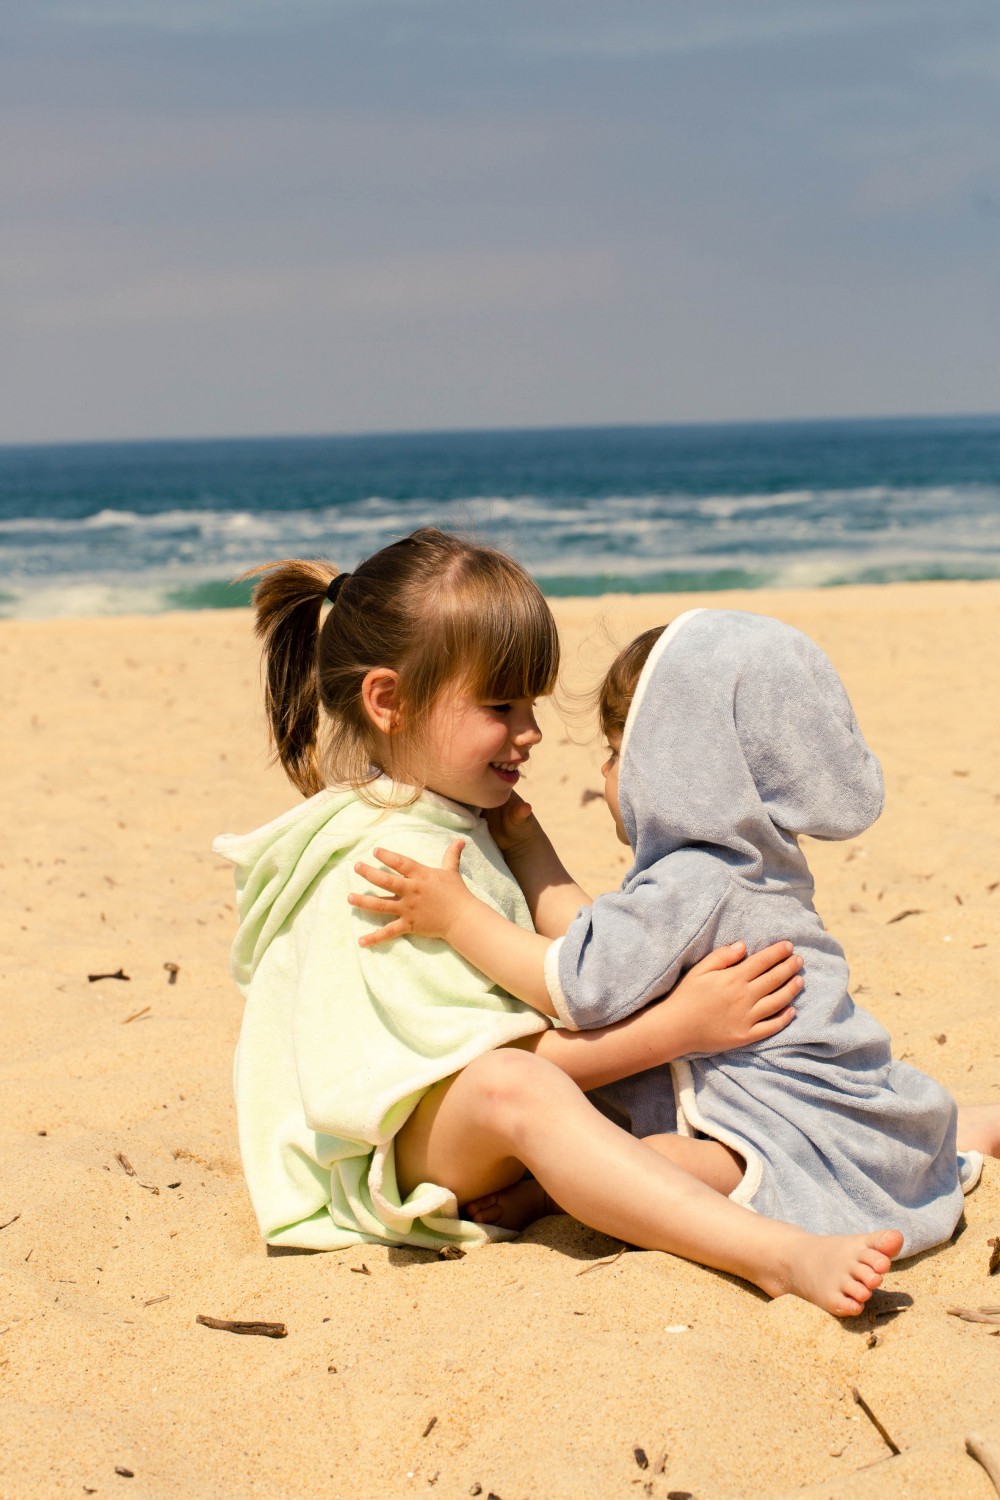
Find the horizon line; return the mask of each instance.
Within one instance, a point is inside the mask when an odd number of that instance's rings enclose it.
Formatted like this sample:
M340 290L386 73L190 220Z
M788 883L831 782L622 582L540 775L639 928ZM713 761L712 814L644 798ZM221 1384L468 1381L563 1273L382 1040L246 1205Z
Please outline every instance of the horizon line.
M63 438L19 442L0 440L0 451L90 447L257 442L287 442L360 441L383 438L393 439L468 436L491 436L554 433L754 428L779 427L971 422L1000 420L1000 410L983 412L886 414L719 419L694 419L683 421L642 421L545 423L487 426L366 429L322 432L228 433L166 436Z

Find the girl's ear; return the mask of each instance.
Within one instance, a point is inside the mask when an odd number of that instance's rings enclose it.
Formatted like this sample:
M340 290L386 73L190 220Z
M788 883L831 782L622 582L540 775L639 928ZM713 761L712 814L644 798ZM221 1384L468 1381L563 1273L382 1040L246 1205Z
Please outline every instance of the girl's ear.
M392 734L398 730L400 720L399 675L395 670L380 667L370 670L363 679L361 693L364 709L374 726L384 734Z

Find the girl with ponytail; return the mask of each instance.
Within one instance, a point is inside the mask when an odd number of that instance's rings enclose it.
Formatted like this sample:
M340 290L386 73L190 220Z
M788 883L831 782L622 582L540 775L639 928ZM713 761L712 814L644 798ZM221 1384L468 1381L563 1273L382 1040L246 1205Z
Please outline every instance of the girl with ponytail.
M785 943L745 959L741 943L715 952L687 973L669 996L617 1025L574 1033L552 1027L550 1003L517 1000L436 938L381 946L358 943L379 930L379 918L348 901L376 890L358 871L380 845L434 866L462 839L462 876L480 898L521 928L533 927L528 904L491 834L540 737L533 705L554 687L560 659L555 623L536 585L511 557L434 529L423 529L379 551L346 576L324 562L284 561L261 569L253 606L263 650L267 719L276 756L305 801L252 834L222 836L214 846L235 865L239 915L232 970L246 1001L234 1073L241 1154L259 1225L269 1244L330 1250L365 1241L436 1248L502 1237L507 1231L476 1221L460 1207L532 1175L563 1208L592 1226L641 1246L667 1250L745 1277L773 1295L791 1290L841 1315L857 1312L890 1265L875 1236L823 1237L752 1214L657 1153L595 1108L585 1093L686 1054L730 1050L775 1034L793 1019L799 964Z

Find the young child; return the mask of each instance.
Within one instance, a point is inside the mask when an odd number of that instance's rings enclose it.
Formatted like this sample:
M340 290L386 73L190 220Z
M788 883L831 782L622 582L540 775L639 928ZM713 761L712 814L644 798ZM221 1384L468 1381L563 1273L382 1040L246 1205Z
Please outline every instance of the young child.
M798 965L786 943L743 964L740 984L720 972L737 954L715 955L686 977L670 998L610 1027L575 1033L551 1029L548 993L525 1005L440 941L359 947L356 934L380 924L345 901L370 890L354 873L381 840L434 864L458 836L464 840L469 896L515 936L534 939L528 908L480 813L504 806L539 736L532 701L552 687L559 657L554 622L535 585L510 558L424 529L336 577L326 564L285 562L268 571L256 593L257 629L265 642L267 712L279 759L307 801L253 834L216 841L236 866L240 924L233 952L234 974L247 1000L234 1071L240 1145L254 1207L268 1243L319 1249L373 1240L433 1247L496 1234L458 1216L458 1205L511 1186L528 1170L570 1213L637 1245L669 1250L749 1279L774 1296L790 1290L841 1316L859 1312L902 1243L891 1227L853 1236L818 1237L740 1208L606 1119L580 1092L678 1056L743 1046L775 1033L791 1020Z
M770 618L734 612L696 609L633 643L613 664L601 692L601 718L613 752L604 769L607 799L620 839L631 846L635 860L619 891L585 906L534 819L509 816L499 835L541 935L511 931L463 890L454 850L442 871L421 870L378 848L388 870L362 872L394 896L352 898L368 909L396 916L369 944L408 930L439 935L510 991L537 1005L547 1000L568 1028L609 1024L644 1006L712 948L741 933L752 949L779 931L790 935L805 960L806 981L793 1027L711 1059L701 1050L671 1062L679 1135L650 1143L730 1195L731 1201L820 1232L898 1224L907 1255L948 1239L982 1163L975 1152L960 1164L956 1148L956 1106L936 1082L892 1058L888 1033L848 996L845 955L812 908L813 885L798 837L848 838L862 832L882 810L880 766L863 741L842 684L824 653L804 635ZM477 1216L512 1224L540 1209L540 1191L528 1183L512 1194L471 1205ZM959 1145L1000 1150L1000 1108L966 1112ZM668 1090L663 1075L646 1075L643 1086Z

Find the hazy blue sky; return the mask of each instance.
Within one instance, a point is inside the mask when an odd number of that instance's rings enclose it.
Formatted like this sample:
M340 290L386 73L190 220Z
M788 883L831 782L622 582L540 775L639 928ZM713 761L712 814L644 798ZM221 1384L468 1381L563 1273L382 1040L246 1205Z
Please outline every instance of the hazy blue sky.
M253 0L0 0L0 441L1000 410L1000 7L992 0Z

